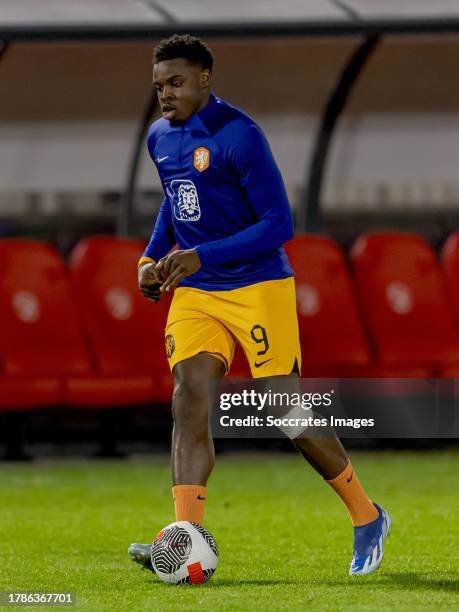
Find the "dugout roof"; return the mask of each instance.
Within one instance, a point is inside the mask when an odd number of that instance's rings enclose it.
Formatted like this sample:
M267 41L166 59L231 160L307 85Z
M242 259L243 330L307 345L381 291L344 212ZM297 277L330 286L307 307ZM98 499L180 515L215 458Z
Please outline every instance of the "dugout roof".
M383 34L459 33L459 0L38 0L0 0L0 60L11 43L25 41L40 41L157 39L175 33L190 33L204 37L311 36L362 35L363 41L348 60L324 110L309 169L307 184L300 209L299 226L313 231L320 224L320 196L328 150L337 120L344 107L351 88ZM155 108L156 97L153 93L141 119L129 168L127 184L120 211L119 234L129 235L141 148L146 128Z
M459 1L453 0L219 0L77 0L0 0L0 38L5 41L22 40L147 38L166 35L172 32L190 32L204 36L232 36L374 34L440 32L459 32Z

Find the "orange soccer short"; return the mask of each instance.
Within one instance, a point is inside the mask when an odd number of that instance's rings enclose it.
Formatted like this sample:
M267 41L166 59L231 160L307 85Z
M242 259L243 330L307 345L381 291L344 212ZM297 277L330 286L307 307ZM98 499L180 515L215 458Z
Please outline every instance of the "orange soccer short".
M185 287L176 289L170 308L165 332L167 357L172 371L176 363L203 352L211 353L221 360L228 371L231 365L236 341L242 346L248 360L253 377L263 377L290 374L295 368L299 373L301 366L301 355L296 307L296 298L294 278L290 277L285 279L266 281L240 288L224 291L207 291L195 288Z

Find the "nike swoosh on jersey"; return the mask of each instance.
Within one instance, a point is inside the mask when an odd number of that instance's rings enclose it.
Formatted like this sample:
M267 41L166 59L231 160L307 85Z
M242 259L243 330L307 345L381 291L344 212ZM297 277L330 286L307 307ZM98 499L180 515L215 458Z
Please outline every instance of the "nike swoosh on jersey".
M155 161L158 163L160 163L165 160L169 158L169 155L161 157L157 157Z
M274 358L269 358L271 359L268 359L264 361L257 363L256 361L254 364L255 367L257 368L272 360Z

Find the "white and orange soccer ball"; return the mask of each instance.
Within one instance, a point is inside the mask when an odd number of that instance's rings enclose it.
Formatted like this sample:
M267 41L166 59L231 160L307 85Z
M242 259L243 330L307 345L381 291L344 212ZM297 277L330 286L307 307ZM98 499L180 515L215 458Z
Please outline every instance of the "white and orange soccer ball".
M179 521L170 524L163 528L156 536L151 548L151 558L153 569L161 581L176 584L196 584L203 583L209 580L215 571L218 564L218 548L215 540L208 530L198 524L185 521Z

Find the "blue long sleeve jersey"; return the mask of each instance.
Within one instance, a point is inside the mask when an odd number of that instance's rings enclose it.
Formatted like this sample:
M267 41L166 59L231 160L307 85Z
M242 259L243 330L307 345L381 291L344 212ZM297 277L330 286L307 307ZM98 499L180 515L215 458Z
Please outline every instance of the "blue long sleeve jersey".
M255 122L243 112L211 94L210 100L205 108L180 125L175 125L162 118L153 123L148 132L148 150L157 167L165 194L150 241L143 255L158 261L177 243L180 249L196 248L202 265L198 271L181 281L179 285L208 290L229 290L268 280L282 279L293 275L283 246L293 235L292 215L281 175L264 134Z

